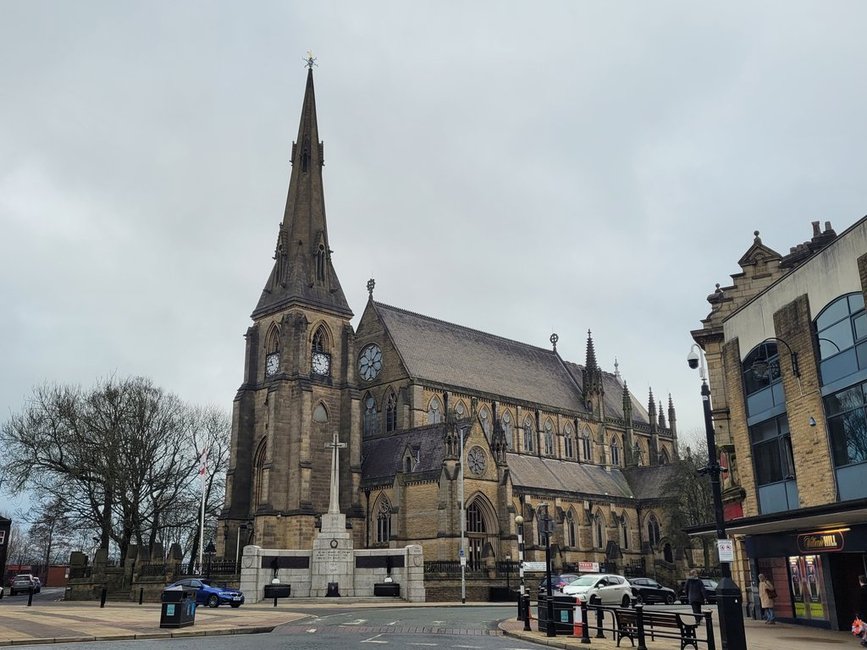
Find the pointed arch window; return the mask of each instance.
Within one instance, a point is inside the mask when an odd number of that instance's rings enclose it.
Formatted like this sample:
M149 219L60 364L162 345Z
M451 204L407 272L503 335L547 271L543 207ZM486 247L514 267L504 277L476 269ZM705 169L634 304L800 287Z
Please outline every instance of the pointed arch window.
M253 464L254 468L253 497L254 510L265 503L264 474L264 469L266 461L267 442L267 438L263 438L258 447L255 455Z
M545 424L544 439L545 455L552 456L554 453L554 442L553 425L549 419Z
M647 537L651 547L656 547L660 540L660 528L659 523L655 515L651 513L648 518L647 523Z
M611 459L611 466L620 466L621 462L621 458L620 449L617 438L613 437L610 445Z
M593 532L593 538L594 548L600 549L604 548L606 541L603 518L601 514L597 512L594 516L592 524Z
M397 428L397 402L395 392L390 391L387 398L386 405L386 432L394 432Z
M458 401L456 405L454 410L455 416L458 421L466 419L466 407L462 401Z
M628 518L624 514L620 519L619 531L620 533L620 546L622 550L629 550L629 541Z
M492 431L490 414L486 406L483 406L479 413L479 420L484 433L486 437L490 440L491 439Z
M524 451L530 452L534 452L533 429L532 421L529 417L524 421L523 432L523 439Z
M467 532L474 533L487 533L484 517L477 501L473 501L467 509Z
M392 509L390 503L386 497L382 496L379 501L379 505L377 509L376 520L377 524L376 533L376 544L388 544L391 538L391 519Z
M505 410L501 418L501 424L506 442L507 448L512 449L516 447L513 439L514 433L510 412Z
M577 547L577 529L574 512L570 509L567 513L566 520L566 537L567 545L571 547Z
M537 511L535 520L536 524L537 544L538 546L545 547L546 546L545 533L544 527L546 522L542 516L542 511L541 509Z
M666 448L663 448L660 455L660 463L664 465L670 463L670 459L669 454Z
M565 457L570 459L574 458L574 454L573 433L571 426L567 424L564 429L564 453Z
M442 405L437 397L433 397L429 403L428 410L428 424L439 424L442 420Z
M317 250L316 257L316 274L317 280L321 282L325 280L326 259L327 261L326 248L324 243L320 243Z
M586 428L582 430L580 437L581 460L588 462L592 462L592 454L591 441L589 432Z
M365 436L373 435L378 433L378 417L375 398L369 393L365 396L364 403L363 432Z

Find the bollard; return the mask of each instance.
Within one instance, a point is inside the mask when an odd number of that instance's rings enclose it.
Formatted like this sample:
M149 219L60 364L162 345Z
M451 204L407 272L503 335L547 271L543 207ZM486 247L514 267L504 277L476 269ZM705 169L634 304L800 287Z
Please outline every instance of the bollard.
M529 594L525 594L524 597L524 631L531 631L530 623L531 613L531 609L530 598Z
M589 634L589 625L587 604L584 600L581 603L581 609L582 619L584 622L582 633L582 637L581 644L590 644L591 642Z
M142 605L143 601L143 588L140 588L140 591L138 603L140 605Z
M638 641L638 646L636 650L647 650L644 626L643 609L642 603L635 606L636 614L636 622Z
M275 595L273 605L276 609L277 605L278 598Z
M715 643L713 626L712 621L712 616L711 612L704 612L704 616L706 628L708 650L715 650Z
M603 632L604 616L604 612L602 608L601 604L599 604L596 609L597 617L597 633L595 638L606 638Z
M582 607L582 601L580 597L576 597L573 612L573 628L572 637L583 637L584 621Z
M106 588L102 588L101 592L100 601L100 608L104 608L106 600L107 593L107 589Z
M523 594L519 593L517 600L517 621L524 621L523 602Z
M31 586L28 590L28 600L27 605L28 607L32 605L33 592L33 588Z

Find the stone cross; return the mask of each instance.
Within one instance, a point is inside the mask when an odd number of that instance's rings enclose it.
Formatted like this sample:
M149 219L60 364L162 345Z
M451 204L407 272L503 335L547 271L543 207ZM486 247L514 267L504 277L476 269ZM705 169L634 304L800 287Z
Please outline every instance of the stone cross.
M326 443L324 447L332 449L332 462L330 488L330 493L329 514L340 514L339 503L339 491L338 487L339 477L339 448L347 448L347 444L339 442L337 430L333 434L333 438L332 442Z

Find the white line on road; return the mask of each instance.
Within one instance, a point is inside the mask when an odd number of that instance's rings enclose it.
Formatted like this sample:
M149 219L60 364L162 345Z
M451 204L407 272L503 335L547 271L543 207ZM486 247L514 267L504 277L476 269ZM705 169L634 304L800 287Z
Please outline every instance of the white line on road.
M399 623L399 619L398 621L394 621L386 624L386 625L391 626L395 625Z
M306 630L307 633L315 633L317 630L317 628L311 628Z
M387 644L390 642L382 640L377 640L379 636L380 637L384 635L382 634L378 634L373 637L361 641L360 643L368 643Z
M412 642L411 642L407 644L412 646L416 646L435 647L439 645L435 643L434 643Z
M451 647L455 648L470 649L476 649L483 648L483 646L463 645L454 645Z
M352 625L360 625L368 621L366 620L368 619L356 619L353 621L347 622L340 624L345 626Z

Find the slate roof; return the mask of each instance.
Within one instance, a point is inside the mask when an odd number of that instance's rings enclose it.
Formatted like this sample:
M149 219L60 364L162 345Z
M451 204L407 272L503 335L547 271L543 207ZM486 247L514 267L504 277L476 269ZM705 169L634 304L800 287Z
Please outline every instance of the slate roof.
M665 485L677 468L674 464L655 466L645 466L625 469L623 473L633 493L638 500L662 498Z
M374 485L390 481L403 466L404 451L409 445L413 450L413 454L418 460L413 469L413 473L440 472L445 455L445 447L443 440L446 424L438 424L425 426L401 432L382 434L364 439L362 443L362 484Z
M517 487L575 493L580 495L597 496L609 498L630 498L634 496L629 484L620 470L613 467L609 472L601 466L519 454L508 453L507 460L513 485Z
M439 320L374 301L374 307L400 354L410 375L414 378L462 388L471 393L482 392L575 412L585 412L580 386L582 367L570 362L563 362L555 352ZM622 418L622 386L612 374L603 372L606 414ZM633 397L633 420L648 423L646 409Z

